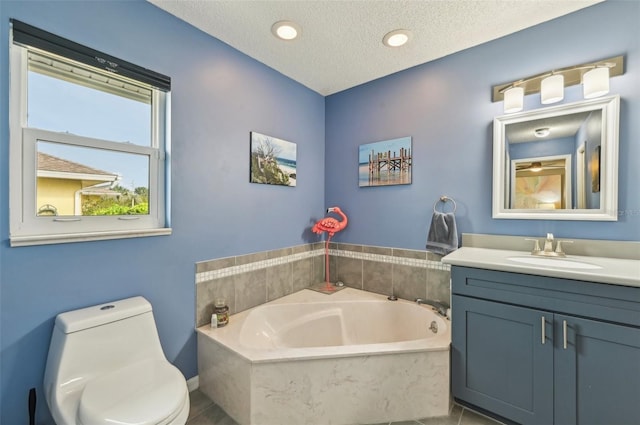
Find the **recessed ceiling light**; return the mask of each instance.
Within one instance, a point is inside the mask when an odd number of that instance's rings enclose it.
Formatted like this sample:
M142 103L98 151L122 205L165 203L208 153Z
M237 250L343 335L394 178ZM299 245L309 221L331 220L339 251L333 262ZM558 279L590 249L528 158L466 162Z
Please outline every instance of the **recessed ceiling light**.
M543 168L541 162L532 162L530 167L529 168L530 171L534 172L538 172L542 171Z
M389 47L399 47L407 43L411 36L411 32L407 30L402 29L398 29L390 32L386 34L383 38L383 44Z
M289 21L280 21L273 24L271 29L272 33L278 38L284 40L292 40L298 37L301 32L300 26L293 22Z
M546 128L539 128L534 130L534 132L535 136L539 138L543 138L549 135L550 133L550 129L545 127Z

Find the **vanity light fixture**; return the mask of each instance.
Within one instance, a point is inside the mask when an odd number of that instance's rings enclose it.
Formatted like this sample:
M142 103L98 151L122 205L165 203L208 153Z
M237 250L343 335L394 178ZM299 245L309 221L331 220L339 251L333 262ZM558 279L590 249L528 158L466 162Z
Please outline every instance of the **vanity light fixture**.
M585 99L595 98L607 94L609 91L609 67L597 67L590 70L583 75L583 95Z
M397 29L386 34L383 38L383 44L388 47L399 47L405 44L409 41L411 37L411 33L409 30L401 29Z
M272 25L271 30L274 36L280 39L288 41L297 38L301 34L301 30L300 26L295 23L291 21L278 21Z
M534 135L539 138L543 138L548 136L550 133L550 129L547 127L543 127L545 128L539 128L534 130Z
M546 104L557 102L564 98L564 88L578 84L583 84L584 95L587 99L608 94L609 78L624 74L624 56L621 55L602 60L549 71L507 83L493 86L492 101L495 102L504 100L504 113L510 113L522 111L523 97L528 94L541 93L541 103Z
M512 87L504 92L504 113L512 113L521 111L523 109L524 97L524 87Z
M541 80L541 104L549 104L561 101L564 97L564 76L561 74L553 74Z

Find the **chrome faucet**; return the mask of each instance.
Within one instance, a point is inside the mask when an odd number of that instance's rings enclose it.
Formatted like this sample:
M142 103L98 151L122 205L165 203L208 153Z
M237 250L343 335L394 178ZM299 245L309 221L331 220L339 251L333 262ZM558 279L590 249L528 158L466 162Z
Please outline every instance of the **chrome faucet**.
M562 243L573 243L573 241L567 240L560 240L556 242L556 246L555 250L553 249L554 235L551 233L547 233L546 240L545 238L543 249L540 249L539 241L536 239L526 238L525 240L533 241L535 242L533 250L531 252L532 255L542 256L557 257L565 257L566 255L562 249Z
M448 316L447 315L447 309L449 308L448 304L445 303L437 300L430 300L419 298L415 298L415 302L419 304L423 304L431 306L438 314L444 317Z
M544 243L543 254L544 255L548 255L553 252L553 243L554 237L552 233L547 233L546 239Z

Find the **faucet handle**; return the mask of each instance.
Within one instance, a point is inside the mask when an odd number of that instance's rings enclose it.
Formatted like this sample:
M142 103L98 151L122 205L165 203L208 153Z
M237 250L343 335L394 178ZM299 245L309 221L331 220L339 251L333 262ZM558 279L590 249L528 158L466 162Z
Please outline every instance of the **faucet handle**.
M569 240L558 240L556 246L555 253L562 256L567 255L563 252L561 244L564 243L573 243L573 241Z
M546 237L547 241L553 241L554 239L554 237L553 233L547 233Z
M538 239L530 238L525 238L525 240L535 242L534 247L532 251L532 253L539 253L541 250Z

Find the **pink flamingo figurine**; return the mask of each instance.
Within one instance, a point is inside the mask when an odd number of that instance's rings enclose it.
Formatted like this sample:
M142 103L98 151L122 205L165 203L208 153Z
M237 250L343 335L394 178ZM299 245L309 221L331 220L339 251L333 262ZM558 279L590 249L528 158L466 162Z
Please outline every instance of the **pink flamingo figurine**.
M325 290L330 291L336 290L330 283L329 270L329 243L332 236L336 233L342 230L348 225L348 217L343 213L339 207L332 207L327 209L327 213L333 212L341 216L342 222L332 217L326 217L320 220L312 227L312 231L317 234L321 234L326 231L328 235L325 245L325 271L326 283Z

